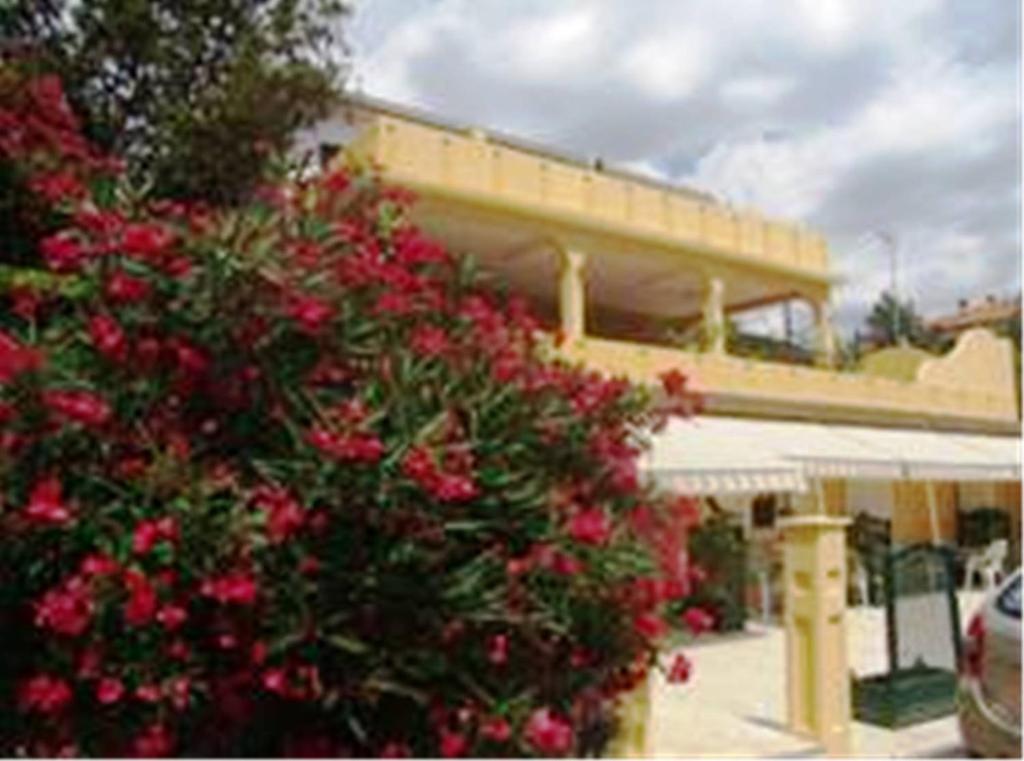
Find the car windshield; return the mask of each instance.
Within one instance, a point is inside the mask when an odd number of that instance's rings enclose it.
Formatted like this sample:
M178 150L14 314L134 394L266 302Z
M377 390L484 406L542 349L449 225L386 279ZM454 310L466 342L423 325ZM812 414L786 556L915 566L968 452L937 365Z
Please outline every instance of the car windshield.
M1005 614L1019 618L1021 615L1021 574L1018 573L1013 580L1003 591L999 596L996 604L998 609Z

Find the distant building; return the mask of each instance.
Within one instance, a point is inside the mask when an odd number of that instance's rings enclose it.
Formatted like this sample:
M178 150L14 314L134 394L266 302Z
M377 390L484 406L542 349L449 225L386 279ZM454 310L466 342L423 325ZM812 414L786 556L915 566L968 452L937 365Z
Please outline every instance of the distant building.
M971 328L984 327L997 331L1011 323L1015 319L1019 320L1021 313L1021 294L1010 298L1000 299L993 295L988 295L981 299L970 300L961 298L956 312L934 318L926 322L926 328L945 337L954 337Z

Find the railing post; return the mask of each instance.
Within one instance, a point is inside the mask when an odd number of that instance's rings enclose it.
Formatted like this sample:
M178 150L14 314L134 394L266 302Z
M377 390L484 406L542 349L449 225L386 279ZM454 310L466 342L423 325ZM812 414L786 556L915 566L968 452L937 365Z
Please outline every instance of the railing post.
M583 338L585 330L585 284L584 277L585 255L581 252L564 248L559 249L560 262L559 305L562 331L566 339L571 342Z
M791 731L815 737L830 756L847 755L850 750L851 705L847 653L846 610L846 559L845 532L850 520L820 514L798 515L779 522L784 536L785 619L787 662L787 722Z

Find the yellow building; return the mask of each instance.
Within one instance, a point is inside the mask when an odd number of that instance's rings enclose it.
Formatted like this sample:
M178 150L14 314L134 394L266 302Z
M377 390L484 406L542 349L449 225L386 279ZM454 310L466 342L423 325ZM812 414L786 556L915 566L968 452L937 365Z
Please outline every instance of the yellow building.
M1019 330L1019 322L1021 314L1021 293L1013 297L1001 299L991 294L976 300L960 299L955 312L938 316L926 321L925 326L930 330L944 337L955 337L970 329L984 327L997 331L1008 329L1016 320Z
M645 464L654 477L683 492L710 497L738 512L756 539L749 503L770 494L802 516L831 518L792 524L792 543L823 568L827 557L835 568L819 578L821 591L845 583L839 518L865 513L889 521L893 543L955 542L959 515L975 507L999 507L1010 514L1014 538L1020 533L1020 440L1011 345L986 330L970 330L941 358L910 348L891 348L867 357L857 372L837 370L829 300L836 282L825 239L804 227L725 206L704 195L559 154L537 146L363 97L350 102L312 136L326 154L343 147L346 158L377 166L386 180L412 189L419 196L414 212L421 226L455 252L467 252L531 301L538 314L565 337L559 351L594 368L653 385L666 370L681 369L706 401L698 418L674 421L656 440ZM729 355L725 334L729 318L785 301L807 305L816 325L816 366L800 366ZM828 747L842 749L842 707L832 721L820 709L813 719L801 718L801 698L794 696L791 723L823 736ZM841 637L841 615L822 603L809 613L814 638ZM697 326L691 346L673 345L661 327L667 324ZM833 653L831 665L842 668L842 649L818 648L814 653ZM790 659L799 668L798 648Z

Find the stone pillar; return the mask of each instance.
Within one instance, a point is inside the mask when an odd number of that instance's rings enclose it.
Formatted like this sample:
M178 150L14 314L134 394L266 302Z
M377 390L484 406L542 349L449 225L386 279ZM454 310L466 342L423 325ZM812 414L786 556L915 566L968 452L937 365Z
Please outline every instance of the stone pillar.
M559 305L562 331L566 340L571 342L583 338L585 330L585 284L584 277L585 255L581 252L565 249L560 249Z
M724 281L719 277L710 277L706 282L705 297L703 307L703 333L706 350L711 353L724 354L726 350L726 324L724 310Z
M815 738L830 756L847 755L850 751L851 702L847 653L846 608L846 558L845 535L849 520L820 514L811 514L782 519L780 525L784 538L784 565L787 677L787 722L791 731Z
M812 302L816 329L818 364L827 367L835 367L837 358L834 328L832 322L832 311L830 303L826 300Z

